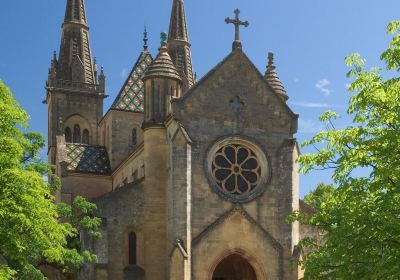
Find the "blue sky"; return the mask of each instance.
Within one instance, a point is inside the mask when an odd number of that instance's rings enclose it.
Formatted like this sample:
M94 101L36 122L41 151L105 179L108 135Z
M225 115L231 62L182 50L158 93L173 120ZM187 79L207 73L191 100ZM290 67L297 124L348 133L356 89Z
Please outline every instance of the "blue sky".
M224 19L228 16L232 17L234 8L241 8L241 18L250 21L250 26L241 32L244 50L260 70L264 73L268 51L274 51L277 70L290 96L289 104L294 111L300 114L298 139L301 143L323 127L318 123L318 116L327 109L332 109L344 116L349 96L345 86L350 82L345 76L347 69L344 64L344 56L357 51L366 59L369 66L381 66L379 56L390 40L385 34L386 25L390 21L399 18L400 0L299 0L185 0L186 10L195 71L199 79L230 52L234 33L233 27L225 24ZM13 91L18 100L31 116L31 129L47 134L47 107L41 103L45 96L44 86L53 50L58 52L61 36L61 28L65 7L65 0L13 0L2 3L0 14L0 77ZM107 79L107 92L110 96L105 105L106 109L113 100L142 48L142 36L144 24L148 27L151 51L155 55L159 44L159 32L168 30L168 25L172 0L86 0L87 15L89 20L92 51L99 64L104 66ZM317 172L306 176L301 176L301 196L305 194L320 181L330 182L328 172ZM343 127L350 124L351 119L345 117L337 123Z

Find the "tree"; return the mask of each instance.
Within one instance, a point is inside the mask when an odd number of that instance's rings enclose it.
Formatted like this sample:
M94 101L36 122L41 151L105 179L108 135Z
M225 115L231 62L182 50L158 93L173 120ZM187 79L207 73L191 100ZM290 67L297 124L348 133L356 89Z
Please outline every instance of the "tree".
M59 185L59 179L53 174L52 169L37 156L44 145L44 138L39 134L26 132L28 115L20 106L14 98L10 90L0 81L0 279L27 279L32 280L45 278L38 268L42 264L47 264L55 266L65 273L75 271L84 261L92 261L94 257L89 252L81 250L79 242L67 242L71 240L79 240L79 230L86 230L93 235L98 235L96 230L100 223L99 219L92 216L95 206L82 198L76 198L72 206L55 204L53 194ZM49 182L43 178L48 175Z
M301 241L300 246L311 248L312 252L306 255L301 264L305 270L304 279L398 279L400 274L400 80L399 76L400 66L400 47L399 22L391 22L386 31L393 36L389 46L380 57L387 69L372 68L366 71L365 62L357 53L347 57L345 63L352 68L347 75L354 80L348 90L352 93L347 113L353 117L353 124L344 129L335 129L334 120L340 116L330 111L323 114L320 119L327 125L327 130L318 133L309 141L303 144L313 146L318 150L313 154L304 154L299 159L302 172L307 173L317 169L333 169L334 188L319 188L308 197L318 210L315 214L295 213L290 220L297 220L319 229L324 233L322 240L319 244L309 238Z

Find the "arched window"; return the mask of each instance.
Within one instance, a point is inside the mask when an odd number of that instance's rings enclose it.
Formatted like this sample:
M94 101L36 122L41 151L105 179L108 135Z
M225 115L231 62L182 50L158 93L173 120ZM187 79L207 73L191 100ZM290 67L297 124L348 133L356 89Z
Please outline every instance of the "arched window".
M72 133L70 128L68 126L65 130L65 140L67 143L71 143L72 139Z
M132 136L131 134L132 140L132 145L135 146L136 146L137 142L137 132L136 128L133 128L132 131Z
M83 130L82 139L82 143L85 144L89 144L89 131L86 129Z
M75 125L74 127L73 140L74 143L81 143L81 142L80 126L79 125Z
M137 254L136 249L137 251L136 242L136 234L133 232L132 231L129 235L128 240L129 256L129 265L136 265L137 261Z

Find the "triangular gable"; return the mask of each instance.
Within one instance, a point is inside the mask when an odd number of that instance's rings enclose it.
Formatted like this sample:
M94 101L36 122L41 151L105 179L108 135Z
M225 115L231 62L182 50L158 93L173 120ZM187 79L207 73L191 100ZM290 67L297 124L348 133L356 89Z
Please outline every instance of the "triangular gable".
M243 49L237 49L232 52L211 70L199 81L185 94L180 98L173 101L180 102L184 102L185 99L189 98L195 92L198 87L207 82L208 79L218 70L223 67L225 63L226 63L234 57L238 55L242 57L246 61L248 62L251 67L256 72L259 77L267 86L270 90L277 98L282 105L286 108L287 112L295 118L297 118L299 114L294 113L288 105L281 98L281 97L265 79L261 73L258 69L254 64L242 50Z
M283 252L283 246L266 230L255 220L251 217L243 207L243 206L239 204L235 204L234 206L211 224L195 237L194 237L192 241L192 245L194 246L198 245L200 241L212 231L216 228L224 223L224 222L235 214L238 213L252 224L261 231L263 235L267 238L273 247L279 252Z
M126 81L120 91L111 107L113 109L128 111L133 112L144 112L144 84L142 79L149 65L152 63L153 59L151 55L148 51L143 51L139 57Z

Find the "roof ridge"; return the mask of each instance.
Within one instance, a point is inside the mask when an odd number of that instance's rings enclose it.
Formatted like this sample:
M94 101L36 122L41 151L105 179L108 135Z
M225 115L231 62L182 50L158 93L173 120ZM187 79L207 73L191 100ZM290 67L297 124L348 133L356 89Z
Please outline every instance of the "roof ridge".
M173 102L181 103L191 96L191 94L209 78L214 73L220 68L233 56L237 53L241 53L244 57L250 64L252 68L256 71L258 75L265 84L270 88L272 92L278 99L287 110L293 117L298 117L298 114L293 111L284 100L282 100L281 96L265 79L260 71L254 64L242 49L238 48L233 51L228 55L220 62L216 65L197 82L186 94L179 98L173 99Z

